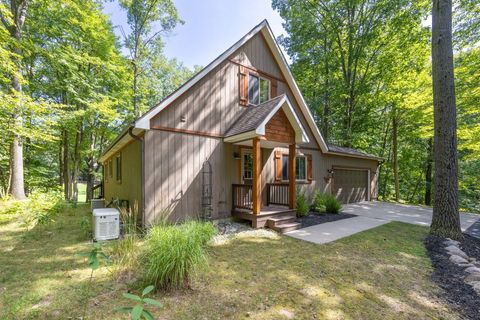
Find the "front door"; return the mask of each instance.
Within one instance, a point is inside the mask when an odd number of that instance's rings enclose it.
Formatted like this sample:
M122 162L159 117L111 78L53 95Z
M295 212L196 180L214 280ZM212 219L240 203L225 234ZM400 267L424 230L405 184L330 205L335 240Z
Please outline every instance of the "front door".
M253 174L253 159L252 150L250 149L242 149L241 155L242 155L241 171L242 177L242 183L251 185L252 184Z

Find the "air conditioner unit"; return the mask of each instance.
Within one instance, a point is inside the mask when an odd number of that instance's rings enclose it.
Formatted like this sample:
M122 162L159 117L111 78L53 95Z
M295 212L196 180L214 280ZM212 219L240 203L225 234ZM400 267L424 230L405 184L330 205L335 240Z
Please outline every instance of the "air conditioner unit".
M93 210L93 215L94 239L98 241L103 240L108 240L115 239L119 238L120 228L120 222L119 211L114 208L98 208Z
M105 203L104 199L91 199L91 207L92 213L94 209L101 208L105 208Z

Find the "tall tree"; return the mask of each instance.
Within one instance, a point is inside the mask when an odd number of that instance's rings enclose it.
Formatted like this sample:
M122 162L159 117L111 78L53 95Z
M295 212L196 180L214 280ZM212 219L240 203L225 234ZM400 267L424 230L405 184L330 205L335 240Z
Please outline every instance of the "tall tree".
M139 83L141 75L147 71L145 69L152 66L147 62L152 56L155 46L159 45L161 35L173 29L177 24L182 22L179 18L177 10L172 0L119 0L120 5L127 11L127 21L130 27L130 34L124 34L125 38L125 45L129 49L133 75L132 80L132 91L133 113L134 117L138 117L143 111L140 102L142 98L139 92Z
M435 194L431 227L431 234L458 239L463 238L460 226L460 221L458 207L458 168L456 122L456 108L454 78L452 34L452 0L433 0L432 11L432 69L434 112L434 137L435 187Z
M23 125L23 107L22 103L23 99L22 80L22 64L21 60L22 54L21 44L22 40L22 35L29 4L29 0L9 0L3 1L5 5L10 8L9 17L7 17L5 11L0 11L0 19L12 38L11 45L11 50L13 53L11 57L15 70L12 74L11 81L11 85L12 93L17 96L17 105L11 116L15 121L17 132L13 134L13 138L11 143L10 158L10 194L17 199L25 199L23 146L22 137L20 133Z

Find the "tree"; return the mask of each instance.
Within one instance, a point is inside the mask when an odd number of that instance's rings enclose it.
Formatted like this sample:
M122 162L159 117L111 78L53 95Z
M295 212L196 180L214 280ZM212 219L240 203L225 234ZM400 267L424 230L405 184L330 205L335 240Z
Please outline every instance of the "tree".
M127 11L127 21L130 27L130 34L124 34L125 38L125 46L129 49L132 66L132 91L133 113L134 117L138 117L142 111L142 106L139 104L142 98L139 93L139 83L141 75L145 73L147 69L152 67L148 60L152 57L153 48L158 47L161 41L161 35L173 29L177 24L182 22L179 18L176 8L171 0L120 0L119 3Z
M434 112L434 138L435 188L435 195L433 207L433 215L430 232L435 235L457 239L463 239L460 224L458 198L458 168L456 122L456 108L454 78L452 34L452 0L433 0L432 15L432 69Z
M11 143L10 158L10 193L13 198L21 200L25 199L24 178L23 149L23 144L20 132L23 125L23 100L21 60L22 54L21 46L23 29L27 15L29 0L10 0L5 2L5 6L10 8L9 17L5 10L0 10L0 19L4 26L8 31L13 41L10 42L11 46L12 55L10 55L14 69L11 78L11 84L12 94L16 96L17 105L11 116L15 121L15 125L18 130L13 134L13 138Z

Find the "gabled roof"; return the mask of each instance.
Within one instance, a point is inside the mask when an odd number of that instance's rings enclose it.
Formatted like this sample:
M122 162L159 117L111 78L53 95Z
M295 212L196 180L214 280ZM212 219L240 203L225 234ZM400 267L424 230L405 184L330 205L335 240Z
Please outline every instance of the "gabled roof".
M243 141L243 140L265 135L265 127L272 117L282 108L295 132L295 139L296 143L308 143L309 139L288 98L285 94L283 94L256 106L250 106L241 114L237 120L228 130L225 135L224 141L231 142Z
M214 60L198 73L179 88L143 115L134 121L131 126L136 130L150 130L150 120L184 93L191 88L210 72L228 58L243 45L258 33L261 32L280 70L293 94L293 96L311 131L322 152L328 154L348 155L346 156L379 160L380 158L359 152L359 154L337 152L330 150L320 132L292 74L287 62L277 43L267 20L262 21L243 37ZM111 145L101 158L101 161L111 156L111 152L113 145ZM121 140L113 144L120 144Z

